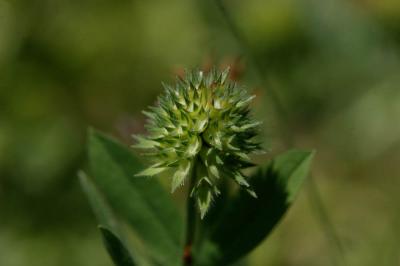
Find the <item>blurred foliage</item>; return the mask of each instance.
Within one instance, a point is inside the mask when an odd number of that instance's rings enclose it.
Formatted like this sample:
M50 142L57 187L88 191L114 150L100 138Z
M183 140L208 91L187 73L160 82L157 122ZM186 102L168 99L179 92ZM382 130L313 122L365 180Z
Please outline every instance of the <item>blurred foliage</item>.
M232 34L213 0L170 1L100 0L0 0L0 265L11 266L34 265L112 265L103 249L87 204L79 188L76 172L85 162L84 142L87 124L102 129L131 144L130 134L143 131L143 116L138 112L154 101L161 89L160 81L169 81L185 67L234 64L237 78L259 95L256 105L257 118L264 120L266 142L273 153L280 151L285 144L281 134L282 127L293 135L297 147L314 147L318 150L314 174L326 205L345 247L345 256L349 265L400 265L400 208L399 204L400 116L400 5L398 0L274 0L224 1L245 38L248 51L244 51ZM250 258L251 265L331 265L336 254L322 230L304 192L281 226ZM270 99L270 88L276 91L287 110L288 121L284 122L273 108ZM261 83L247 55L252 54L266 81Z

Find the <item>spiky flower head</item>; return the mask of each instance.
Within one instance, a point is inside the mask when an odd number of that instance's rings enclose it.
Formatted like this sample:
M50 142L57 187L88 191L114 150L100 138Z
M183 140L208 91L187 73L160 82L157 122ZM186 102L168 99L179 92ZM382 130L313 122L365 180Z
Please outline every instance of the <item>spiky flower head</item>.
M172 193L189 178L194 178L194 185L191 192L191 197L195 197L203 219L214 197L220 194L218 187L222 178L232 178L242 187L248 190L250 194L255 195L241 170L254 165L250 161L249 154L260 150L260 144L255 141L260 123L253 120L250 116L249 104L255 96L249 96L245 89L228 80L229 69L222 72L213 70L206 74L201 71L187 72L184 78L178 78L176 86L170 86L163 84L165 91L163 95L159 97L157 106L151 108L143 113L149 118L146 127L148 131L148 136L134 136L138 142L135 147L148 150L146 154L154 161L153 165L136 176L153 176L168 170L173 170L172 181Z

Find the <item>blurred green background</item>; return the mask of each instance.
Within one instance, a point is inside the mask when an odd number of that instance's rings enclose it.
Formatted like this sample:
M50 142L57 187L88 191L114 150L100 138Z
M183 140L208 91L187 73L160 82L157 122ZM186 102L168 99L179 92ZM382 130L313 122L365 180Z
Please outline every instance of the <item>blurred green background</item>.
M75 172L85 164L85 138L87 125L91 125L113 135L128 144L133 143L129 135L143 131L144 116L139 112L154 102L161 89L161 81L172 83L175 76L185 68L231 65L236 78L259 96L254 107L256 117L264 121L264 136L268 149L274 154L288 147L287 135L291 135L295 147L314 148L318 151L313 167L314 177L330 220L344 249L341 255L329 232L326 222L318 213L318 205L305 186L297 202L271 237L249 257L250 265L343 265L343 257L349 266L400 265L400 4L399 0L223 0L228 13L221 12L214 0L114 0L0 0L0 266L112 265L102 245L95 220L80 189ZM238 28L235 34L226 19L226 13ZM274 108L274 97L279 98L284 110Z

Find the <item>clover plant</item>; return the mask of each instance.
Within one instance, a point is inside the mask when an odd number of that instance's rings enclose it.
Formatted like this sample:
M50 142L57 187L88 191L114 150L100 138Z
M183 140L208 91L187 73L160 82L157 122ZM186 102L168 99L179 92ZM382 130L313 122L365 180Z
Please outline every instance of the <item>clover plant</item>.
M174 266L185 265L210 266L232 265L243 258L266 238L293 202L308 172L313 153L309 151L293 150L281 154L256 168L249 155L262 152L259 140L260 122L253 120L250 104L253 98L244 88L229 79L229 69L221 72L214 69L208 72L189 70L183 78L177 78L175 86L163 85L165 91L158 99L157 104L144 113L148 118L146 126L147 135L134 136L134 147L137 155L129 148L94 130L89 130L88 145L89 168L87 174L80 171L80 180L97 218L105 245L116 266L147 265L159 265ZM155 176L171 179L171 192L187 184L188 188L185 219L168 192ZM145 167L138 158L143 154L151 164ZM252 174L244 175L245 168L253 168ZM239 185L232 190L230 179Z

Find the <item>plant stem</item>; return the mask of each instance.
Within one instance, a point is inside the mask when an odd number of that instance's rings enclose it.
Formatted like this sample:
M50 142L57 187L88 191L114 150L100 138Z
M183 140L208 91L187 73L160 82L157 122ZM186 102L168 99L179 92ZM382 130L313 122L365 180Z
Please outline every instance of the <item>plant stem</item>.
M190 177L189 184L187 202L186 225L186 237L185 241L183 261L185 266L189 266L193 264L193 260L192 247L194 241L196 230L196 220L195 198L191 196L192 189L194 188L197 178L196 159L193 161L195 162L192 171L192 176Z

